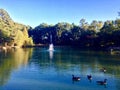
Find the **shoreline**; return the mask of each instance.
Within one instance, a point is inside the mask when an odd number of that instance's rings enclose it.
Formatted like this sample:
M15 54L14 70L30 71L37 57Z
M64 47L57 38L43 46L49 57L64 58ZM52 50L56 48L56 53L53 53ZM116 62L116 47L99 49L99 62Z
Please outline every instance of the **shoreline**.
M54 45L54 47L68 47L80 49L84 50L89 49L89 50L93 50L98 51L96 50L100 51L98 50L106 51L110 51L112 49L116 49L120 50L120 46L116 46L102 47L90 47L80 46L66 45ZM22 46L21 47L19 46L0 46L0 50L8 50L14 48L12 49L24 48L28 48L41 47L49 47L49 44L38 44L34 45Z

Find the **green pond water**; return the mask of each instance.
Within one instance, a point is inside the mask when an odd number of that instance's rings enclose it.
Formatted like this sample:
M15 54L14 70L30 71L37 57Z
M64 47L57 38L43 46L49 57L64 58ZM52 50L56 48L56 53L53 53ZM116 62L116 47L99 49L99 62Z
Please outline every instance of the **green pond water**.
M14 49L6 51L0 51L0 90L120 90L120 56L118 55L111 55L110 52L104 51L83 50L69 47L57 47L53 48L56 50L52 51L48 51L48 47L39 47L41 48L36 48L18 49L14 50ZM107 78L107 85L98 85L95 81L103 80ZM73 81L72 78L72 73L73 75L81 77L81 81ZM92 79L90 82L87 78L87 74L88 75L90 74L92 75ZM105 67L107 71L106 72L106 73L101 72L100 69L102 68Z

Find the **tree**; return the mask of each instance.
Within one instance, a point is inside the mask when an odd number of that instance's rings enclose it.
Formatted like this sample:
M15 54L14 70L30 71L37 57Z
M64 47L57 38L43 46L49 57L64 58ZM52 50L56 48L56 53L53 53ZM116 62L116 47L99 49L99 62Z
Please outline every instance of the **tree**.
M80 27L85 30L87 30L89 25L88 22L85 21L85 19L81 19L80 22Z

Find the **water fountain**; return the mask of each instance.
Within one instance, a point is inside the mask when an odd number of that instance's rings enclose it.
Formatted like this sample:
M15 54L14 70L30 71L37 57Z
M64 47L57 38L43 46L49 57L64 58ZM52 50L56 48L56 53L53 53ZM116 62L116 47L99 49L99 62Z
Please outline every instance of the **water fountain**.
M53 57L54 46L52 42L52 36L51 34L50 38L49 51L49 56L51 60Z
M52 36L51 34L50 39L49 50L50 51L54 51L54 46L52 42Z
M50 44L49 47L49 51L54 51L54 48L53 44Z

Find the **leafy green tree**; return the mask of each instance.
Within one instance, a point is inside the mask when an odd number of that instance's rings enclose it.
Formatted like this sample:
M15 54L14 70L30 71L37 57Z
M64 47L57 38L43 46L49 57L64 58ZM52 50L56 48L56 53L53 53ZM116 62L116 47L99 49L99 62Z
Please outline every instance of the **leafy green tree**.
M81 19L80 22L80 27L85 30L87 30L89 26L88 21L87 23L85 19Z
M9 15L4 9L0 9L0 41L1 45L5 45L4 44L11 46L15 46L14 45L20 46L20 47L24 45L24 42L29 42L29 40L32 42L29 38L28 33L28 31L27 31L29 27L22 24L17 23L13 21Z

